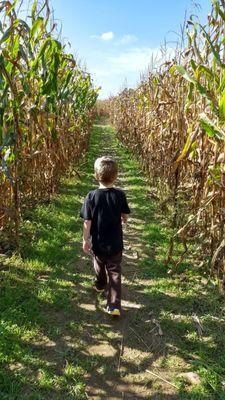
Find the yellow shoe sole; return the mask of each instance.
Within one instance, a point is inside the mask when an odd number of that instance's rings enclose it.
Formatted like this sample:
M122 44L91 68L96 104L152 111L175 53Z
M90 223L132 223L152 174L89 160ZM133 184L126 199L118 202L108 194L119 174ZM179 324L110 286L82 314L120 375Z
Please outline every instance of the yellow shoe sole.
M119 309L115 309L111 310L107 310L107 312L109 315L116 316L120 316L121 314Z

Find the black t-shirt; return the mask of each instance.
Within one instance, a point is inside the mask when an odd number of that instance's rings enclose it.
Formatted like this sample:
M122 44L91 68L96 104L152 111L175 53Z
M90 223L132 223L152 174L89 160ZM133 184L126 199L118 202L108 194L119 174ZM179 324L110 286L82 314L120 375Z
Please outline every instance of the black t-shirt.
M84 203L81 209L80 215L83 219L92 221L90 233L93 252L97 255L109 255L121 251L123 248L123 238L121 220L121 213L128 214L131 212L127 202L126 196L123 190L116 188L103 188L101 189L97 189L89 192L85 199Z

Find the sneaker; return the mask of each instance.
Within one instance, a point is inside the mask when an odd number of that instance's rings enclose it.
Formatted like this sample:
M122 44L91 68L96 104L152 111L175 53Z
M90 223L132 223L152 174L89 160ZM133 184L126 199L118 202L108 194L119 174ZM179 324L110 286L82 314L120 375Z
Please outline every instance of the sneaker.
M121 314L120 310L117 308L112 308L108 306L106 309L106 311L109 315L116 316L120 316Z
M104 293L105 289L104 288L102 289L97 288L97 287L94 283L93 288L97 293Z

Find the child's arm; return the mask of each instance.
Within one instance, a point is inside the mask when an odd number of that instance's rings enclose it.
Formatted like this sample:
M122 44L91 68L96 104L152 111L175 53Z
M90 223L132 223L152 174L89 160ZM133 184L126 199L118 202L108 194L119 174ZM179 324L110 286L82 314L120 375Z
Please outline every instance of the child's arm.
M91 250L90 237L90 232L92 221L90 220L84 220L83 229L83 250L86 254L87 253Z
M122 221L123 223L127 223L128 219L128 216L129 214L122 213L121 216Z
M122 202L121 213L121 217L122 223L126 224L128 220L128 216L130 213L131 212L129 207L128 204L126 196L124 192L122 191L121 190L122 198Z

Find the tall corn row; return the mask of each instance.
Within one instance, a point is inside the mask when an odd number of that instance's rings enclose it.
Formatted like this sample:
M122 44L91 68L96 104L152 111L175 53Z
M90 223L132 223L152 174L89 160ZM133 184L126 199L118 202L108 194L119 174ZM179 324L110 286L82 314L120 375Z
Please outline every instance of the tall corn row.
M191 249L195 248L205 261L210 259L211 264L211 274L221 278L225 287L225 230L224 226L225 218L225 34L225 1L212 0L212 12L205 27L192 20L188 20L187 43L187 48L176 55L173 61L164 63L156 73L149 73L136 89L126 89L118 96L111 99L109 103L109 108L112 121L118 130L120 137L140 159L152 182L157 188L162 201L162 206L166 207L172 211L171 225L172 231L168 252L167 263L173 262L173 250L175 238L179 238L183 244L184 250L180 259L176 262L175 267L179 264L189 249L188 243L192 242Z
M57 186L60 177L72 162L78 159L86 148L92 117L92 110L97 97L97 91L93 89L90 75L79 68L72 54L67 54L59 41L55 39L55 32L56 24L50 21L51 17L47 0L41 4L34 0L30 14L30 22L22 21L17 14L17 1L0 1L0 174L0 237L7 230L19 246L19 229L21 212L24 207L34 205L38 200L48 199Z

